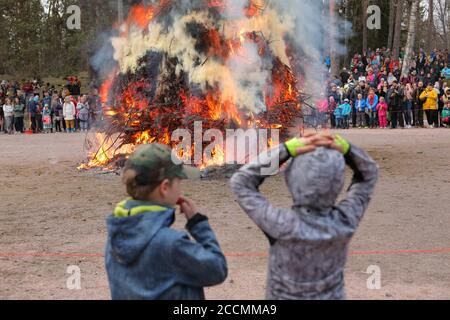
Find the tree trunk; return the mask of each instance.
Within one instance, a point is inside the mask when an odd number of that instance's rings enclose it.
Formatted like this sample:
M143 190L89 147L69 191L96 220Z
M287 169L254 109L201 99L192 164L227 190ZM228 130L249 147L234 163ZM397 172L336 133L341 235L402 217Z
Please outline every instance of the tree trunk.
M409 20L408 35L405 56L403 61L402 76L406 77L408 75L409 69L409 64L410 60L413 50L415 41L416 33L416 24L418 11L419 3L420 0L413 0L411 7L411 11Z
M446 8L447 16L446 14L447 22L447 30L446 39L445 44L446 42L446 48L450 50L450 11L450 1L447 0L446 3Z
M344 14L345 15L344 20L345 23L344 28L345 45L346 55L345 53L344 63L347 67L349 64L349 54L348 56L349 50L349 41L348 26L347 22L348 20L348 12L349 8L348 7L349 3L348 2L350 1L345 1Z
M119 25L121 25L123 23L124 19L123 2L123 0L119 0L117 1L118 3L118 17Z
M396 13L396 18L394 34L393 47L393 57L392 57L394 61L398 61L400 52L401 40L402 22L403 8L404 0L398 0L397 4Z
M408 8L407 21L408 24L407 25L408 31L409 29L411 20L412 12L413 6L412 8L413 2L416 0L406 0L406 2L405 4L407 7Z
M390 3L389 22L388 41L387 48L391 50L392 50L392 45L394 29L395 17L396 0L391 0Z
M339 67L337 59L337 52L336 35L335 31L337 26L336 25L336 13L335 0L330 0L329 2L330 26L330 47L331 69L331 73L333 76L338 74L339 70Z
M429 5L428 3L429 8L428 17L427 36L427 54L431 53L431 52L434 48L434 0L429 0Z
M367 53L368 45L368 37L367 18L368 18L367 11L369 4L369 0L364 0L363 3L362 21L363 35L363 53L365 54Z
M447 11L450 11L449 5L450 1L448 0L438 0L437 3L438 12L439 20L442 26L443 36L442 34L442 39L445 45L446 49L449 49L449 32L448 32L450 24L449 23L450 13Z

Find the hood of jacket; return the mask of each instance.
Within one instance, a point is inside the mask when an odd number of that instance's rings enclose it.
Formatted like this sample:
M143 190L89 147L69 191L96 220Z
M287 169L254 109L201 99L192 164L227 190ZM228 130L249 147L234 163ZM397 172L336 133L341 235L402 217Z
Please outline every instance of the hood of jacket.
M313 152L298 157L294 159L287 168L285 176L287 185L294 201L294 207L308 207L319 211L334 206L337 199L343 188L345 180L345 160L341 153L337 151L325 148L319 148Z
M112 254L117 261L121 264L126 265L132 264L142 253L159 230L163 228L171 226L175 220L175 209L162 207L153 203L133 200L126 200L117 206L114 214L107 218L108 240ZM129 212L130 216L125 213Z

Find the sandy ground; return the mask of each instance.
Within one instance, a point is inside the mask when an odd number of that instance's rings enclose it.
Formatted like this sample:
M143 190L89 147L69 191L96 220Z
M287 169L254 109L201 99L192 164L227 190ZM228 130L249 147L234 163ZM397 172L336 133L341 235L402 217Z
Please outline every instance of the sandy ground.
M77 172L76 167L83 159L83 135L52 135L14 136L0 135L0 244L0 299L110 299L102 255L105 241L105 219L116 203L126 196L117 176ZM381 165L381 178L375 196L359 230L352 243L346 271L348 298L356 299L450 299L450 244L448 198L450 191L450 130L425 130L360 130L345 132L344 136L368 150ZM228 254L229 277L223 285L206 290L209 299L264 299L267 259L263 254L268 250L268 243L262 234L236 205L225 180L189 183L185 185L186 193L197 201L208 215L224 250ZM262 190L276 205L289 207L290 199L282 177L268 179ZM77 265L81 271L81 290L68 290L66 284L68 277L67 266ZM381 290L367 289L368 266L377 265L381 271ZM182 228L185 221L179 216L176 226Z

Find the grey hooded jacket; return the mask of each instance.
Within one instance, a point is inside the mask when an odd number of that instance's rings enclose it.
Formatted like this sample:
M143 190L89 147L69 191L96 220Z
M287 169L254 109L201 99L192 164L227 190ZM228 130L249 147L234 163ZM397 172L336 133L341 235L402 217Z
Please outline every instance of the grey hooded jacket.
M258 160L241 168L231 179L231 187L241 207L269 238L271 245L269 259L268 283L266 297L271 300L278 299L284 300L297 299L326 299L337 300L346 298L344 287L344 268L347 256L349 243L357 228L367 208L378 178L378 166L370 156L356 146L352 146L345 158L338 152L330 149L320 148L313 152L293 159L286 170L286 182L293 198L294 204L290 210L277 208L271 205L258 189L266 177L261 174L261 170L274 160L279 159L281 165L291 159L284 144L269 151L261 155ZM352 184L349 188L347 198L336 205L337 198L344 186L345 170L346 163L353 169L354 173Z

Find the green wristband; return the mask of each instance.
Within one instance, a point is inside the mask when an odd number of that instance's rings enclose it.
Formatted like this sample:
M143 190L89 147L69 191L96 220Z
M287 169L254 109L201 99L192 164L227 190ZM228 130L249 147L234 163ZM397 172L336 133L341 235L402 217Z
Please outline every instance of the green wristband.
M335 144L341 147L342 147L343 153L343 155L347 155L350 150L350 143L341 136L340 135L336 135L335 138Z
M292 157L297 157L298 155L297 150L302 148L306 147L305 143L304 143L298 138L293 138L285 143L285 145L289 153Z

